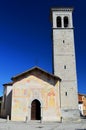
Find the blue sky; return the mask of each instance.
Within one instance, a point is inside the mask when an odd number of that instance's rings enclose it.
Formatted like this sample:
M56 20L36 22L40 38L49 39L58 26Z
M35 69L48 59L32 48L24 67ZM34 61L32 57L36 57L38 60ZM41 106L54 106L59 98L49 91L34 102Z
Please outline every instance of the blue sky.
M0 94L1 96L3 92L3 88L2 84L6 83L11 81L10 78L15 75L22 72L27 70L34 66L38 66L47 71L51 73L52 73L52 38L51 40L52 25L50 19L50 8L55 7L74 7L73 19L74 21L74 29L75 39L76 57L77 74L78 82L78 91L81 93L85 93L86 95L86 87L85 83L86 79L85 73L86 75L86 38L86 15L85 11L86 5L86 0L35 0L1 0L0 3Z

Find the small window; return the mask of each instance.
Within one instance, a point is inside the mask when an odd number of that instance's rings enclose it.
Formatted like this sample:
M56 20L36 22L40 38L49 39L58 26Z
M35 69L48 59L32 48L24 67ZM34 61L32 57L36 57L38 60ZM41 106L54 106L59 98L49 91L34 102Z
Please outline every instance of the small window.
M66 65L64 65L64 69L66 69Z
M64 27L68 27L68 17L66 15L64 18Z
M63 43L65 43L65 40L63 40Z
M62 26L61 21L61 17L59 15L56 20L57 24L57 27L61 27Z
M65 96L67 96L67 92L65 92Z

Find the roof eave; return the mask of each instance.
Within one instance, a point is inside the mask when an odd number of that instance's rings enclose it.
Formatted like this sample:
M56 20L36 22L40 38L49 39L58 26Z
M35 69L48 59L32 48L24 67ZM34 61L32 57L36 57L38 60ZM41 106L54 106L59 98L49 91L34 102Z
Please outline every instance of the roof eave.
M13 82L11 82L3 84L4 87L8 86L12 86L13 84Z
M41 71L57 79L60 81L61 81L61 78L52 74L51 74L44 70L39 67L36 66L22 73L12 77L11 80L13 80L13 81L17 79L17 78L26 74L27 73L32 71L36 69Z

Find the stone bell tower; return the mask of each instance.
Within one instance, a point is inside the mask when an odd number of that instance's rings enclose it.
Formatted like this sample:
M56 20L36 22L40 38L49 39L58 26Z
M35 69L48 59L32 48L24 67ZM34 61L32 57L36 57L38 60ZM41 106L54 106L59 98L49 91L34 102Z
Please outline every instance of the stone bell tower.
M79 117L78 105L77 90L77 85L76 68L75 52L74 43L74 33L72 17L73 8L53 8L51 9L52 17L52 21L53 27L52 25L53 37L53 71L54 75L59 76L62 80L60 88L60 99L61 111L63 119L75 118Z

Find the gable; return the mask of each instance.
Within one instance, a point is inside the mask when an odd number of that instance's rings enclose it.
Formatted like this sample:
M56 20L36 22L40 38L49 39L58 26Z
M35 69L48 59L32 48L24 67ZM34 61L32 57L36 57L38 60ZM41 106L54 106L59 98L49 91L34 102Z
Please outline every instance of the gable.
M35 72L36 76L38 73L40 77L40 73L44 74L51 77L55 79L59 79L57 80L61 81L61 77L60 79L59 77L49 73L46 71L45 71L42 69L38 67L35 67L22 73L15 76L11 78L13 81L16 81L25 77L26 77L33 72Z
M32 82L36 82L34 80L35 77L37 80L37 82L35 83L36 85L38 81L38 79L42 82L47 83L52 85L56 85L54 84L58 81L60 81L62 80L58 77L43 70L37 67L35 67L31 69L22 73L15 76L11 78L13 81L14 82L4 84L4 86L9 86L7 85L15 86L16 83L18 83L19 85L20 81L23 85L25 81L26 83L24 84L28 84L27 83L26 79L30 80L30 84ZM27 78L31 78L31 80L29 79Z
M59 81L57 79L50 77L52 76L46 75L47 74L40 72L42 71L37 71L35 70L31 72L27 75L26 75L23 77L19 79L16 79L18 80L14 82L14 85L19 84L23 85L21 86L26 86L24 85L28 86L32 86L36 87L41 86L41 84L55 86L55 84Z
M55 92L57 93L59 85L59 80L54 79L50 77L48 77L44 74L41 74L41 72L37 72L35 71L33 72L28 76L18 81L13 84L13 96L16 97L20 97L24 98L27 97L31 97L32 94L34 96L32 97L36 97L38 96L39 98L40 94L42 95L55 96Z

